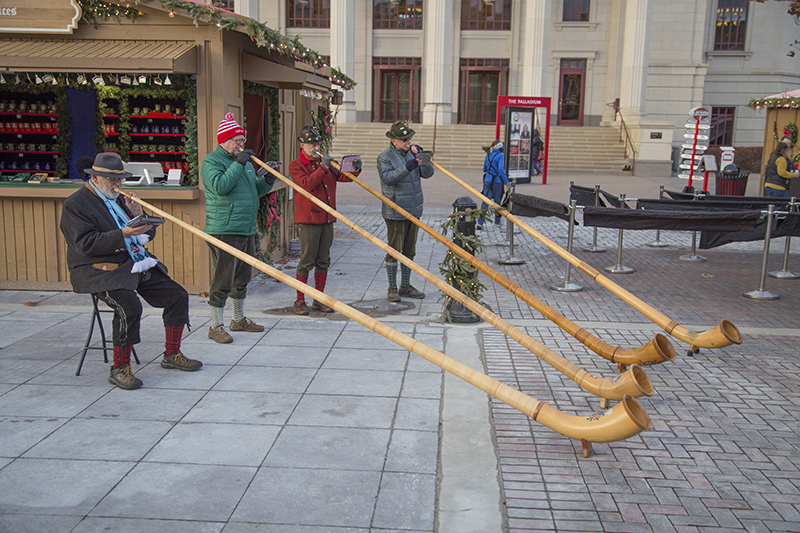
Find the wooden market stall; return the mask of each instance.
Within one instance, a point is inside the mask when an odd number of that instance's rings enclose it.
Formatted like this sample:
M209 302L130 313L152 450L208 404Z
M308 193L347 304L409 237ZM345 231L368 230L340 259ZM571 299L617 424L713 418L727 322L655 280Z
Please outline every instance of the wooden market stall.
M797 166L800 162L800 146L798 142L798 124L800 120L800 89L751 100L749 106L754 109L767 109L765 133L763 147L761 169L761 181L759 190L763 191L765 175L764 170L771 154L782 137L786 134L792 135L794 143L792 147L792 157ZM790 197L800 198L800 180L792 179L788 189Z
M0 249L0 289L69 289L65 243L58 226L64 199L81 186L75 164L80 156L115 150L127 161L159 163L166 174L171 168L182 172L181 186L136 187L138 196L202 230L205 218L205 200L197 169L204 156L216 148L216 128L227 111L248 128L248 145L263 160L289 161L296 156L296 132L309 118L301 92L324 99L331 94L330 70L314 52L251 19L186 0L142 0L133 8L106 2L106 11L81 9L82 0L29 0L29 6L17 8L15 20L0 29L0 218L4 228ZM172 277L192 292L208 290L211 263L206 243L168 224L160 230L151 250L169 267ZM285 222L274 226L261 238L262 252L277 255L284 251L292 228ZM279 212L289 214L288 195L279 191L268 199ZM48 182L29 178L44 175Z

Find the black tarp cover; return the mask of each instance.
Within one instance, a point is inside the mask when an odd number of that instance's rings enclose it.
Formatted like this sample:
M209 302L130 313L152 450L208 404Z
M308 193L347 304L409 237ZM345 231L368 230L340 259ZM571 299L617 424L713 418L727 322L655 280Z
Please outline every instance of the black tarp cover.
M551 216L559 218L563 220L569 221L569 208L564 204L532 196L515 193L510 196L511 206L511 212L513 215L529 217L546 217Z
M754 229L749 231L702 231L699 247L701 249L708 249L734 242L746 242L764 240L766 235L766 230L767 222L766 217L758 221ZM796 213L789 213L785 215L774 216L771 234L771 238L790 236L800 236L800 214Z
M655 210L603 208L587 206L584 210L583 222L584 226L593 226L633 230L643 230L654 229L684 231L705 231L709 230L726 231L734 230L741 231L751 231L755 228L757 220L762 216L760 211L718 211L710 212L666 210Z

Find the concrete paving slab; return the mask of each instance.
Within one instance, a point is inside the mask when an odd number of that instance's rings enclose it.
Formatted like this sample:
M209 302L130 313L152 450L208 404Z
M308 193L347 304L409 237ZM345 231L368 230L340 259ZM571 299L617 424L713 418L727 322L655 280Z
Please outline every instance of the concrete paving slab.
M238 466L259 466L275 441L280 429L276 426L248 424L192 422L179 422L150 451L143 460L144 462L167 463L181 463ZM190 441L192 446L186 446Z
M165 463L143 463L135 466L90 512L89 516L209 521L220 522L228 519L255 475L256 468L252 467Z
M327 527L370 527L381 477L380 472L343 470L263 467L259 470L231 518L234 522L253 522L269 524Z

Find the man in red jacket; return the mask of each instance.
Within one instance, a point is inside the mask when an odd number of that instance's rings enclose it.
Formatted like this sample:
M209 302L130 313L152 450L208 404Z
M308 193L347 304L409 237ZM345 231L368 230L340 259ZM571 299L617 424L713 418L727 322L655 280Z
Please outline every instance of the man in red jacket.
M336 219L303 195L299 194L295 196L295 221L300 242L300 258L296 271L296 279L304 283L308 282L309 272L314 269L314 284L317 291L324 292L330 260L330 250L334 236L333 223ZM304 126L297 139L300 144L300 153L298 158L289 163L289 173L294 182L312 195L332 208L336 210L336 190L337 182L351 182L348 177L333 168L331 155L320 155L319 149L322 138L318 131L310 126ZM294 312L300 315L308 315L309 311L303 292L297 291L297 298L293 305ZM335 311L321 302L314 300L311 307L326 314ZM355 161L356 175L361 173L361 160Z

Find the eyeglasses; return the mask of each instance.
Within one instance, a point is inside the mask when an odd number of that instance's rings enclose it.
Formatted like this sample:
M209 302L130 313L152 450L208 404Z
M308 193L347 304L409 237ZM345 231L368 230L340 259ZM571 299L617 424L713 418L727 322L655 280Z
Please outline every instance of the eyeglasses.
M233 142L238 145L244 145L246 141L246 139L236 140L234 138Z

